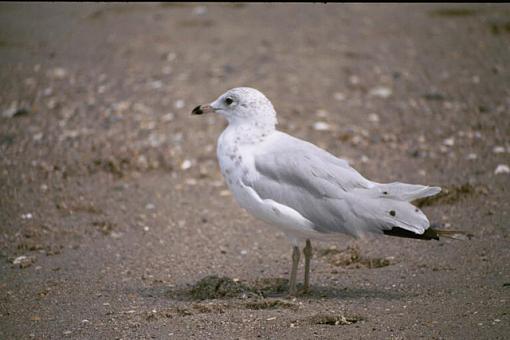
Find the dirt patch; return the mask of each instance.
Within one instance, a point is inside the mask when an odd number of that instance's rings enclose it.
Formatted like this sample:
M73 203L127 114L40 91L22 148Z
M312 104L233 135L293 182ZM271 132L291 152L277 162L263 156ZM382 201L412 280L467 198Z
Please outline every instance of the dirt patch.
M363 318L359 316L350 316L331 314L317 314L307 319L311 324L326 325L331 325L335 326L342 325L348 325L356 323L363 320Z
M421 208L427 206L445 204L452 204L465 198L474 195L478 193L486 193L486 189L480 187L476 187L468 183L464 183L463 185L457 186L444 187L440 193L434 196L425 198L419 199L413 202L417 206Z
M259 295L264 297L275 296L288 293L288 279L282 278L263 278L255 281L253 285L253 290Z
M164 318L182 317L208 313L216 313L220 314L226 312L224 311L232 307L232 305L219 303L210 304L212 303L204 304L200 303L196 303L188 307L183 307L181 306L169 308L165 308L157 311L153 310L145 313L145 319L149 321Z
M190 291L190 294L193 299L200 300L212 299L227 298L239 297L244 294L252 293L252 289L245 285L228 277L219 277L214 275L205 277L195 284Z
M322 249L318 251L318 256L323 257L331 264L335 266L341 267L352 268L377 268L384 267L390 265L390 261L388 259L378 258L369 258L361 256L360 249L356 246L349 246L347 249L339 250L333 247L326 249Z
M250 285L228 277L220 277L213 275L211 276L207 276L200 280L189 290L188 294L192 299L197 300L219 299L226 298L243 298L279 296L288 292L288 280L281 278L264 278L256 281ZM254 308L256 305L252 305Z
M298 305L289 301L284 300L280 299L262 299L264 300L251 301L244 304L245 307L249 309L257 310L270 309L277 309L281 308L288 309L297 309Z
M510 32L510 21L506 21L508 22L490 22L489 24L490 32L494 35L499 35L504 33L509 34Z

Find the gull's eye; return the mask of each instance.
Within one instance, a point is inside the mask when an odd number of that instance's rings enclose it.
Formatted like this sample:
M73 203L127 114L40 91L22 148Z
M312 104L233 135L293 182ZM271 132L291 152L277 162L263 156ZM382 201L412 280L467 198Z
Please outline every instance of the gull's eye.
M225 100L226 105L231 105L233 103L233 99L229 97L228 96Z

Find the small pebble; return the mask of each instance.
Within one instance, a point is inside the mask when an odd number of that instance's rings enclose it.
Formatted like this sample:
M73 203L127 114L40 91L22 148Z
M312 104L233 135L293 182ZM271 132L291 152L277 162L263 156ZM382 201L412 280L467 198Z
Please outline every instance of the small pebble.
M184 100L180 99L175 101L174 106L177 109L182 109L185 105L185 104Z
M500 146L496 146L493 148L493 152L497 154L500 153L504 153L506 151L504 147Z
M43 133L41 132L37 132L39 133L35 133L32 137L34 141L38 141L42 139L43 137Z
M374 113L373 113L369 115L368 118L369 121L375 123L379 122L379 120L380 120L378 115Z
M320 121L313 123L313 128L318 131L325 131L330 130L330 125L327 123Z
M181 169L183 170L187 170L187 169L191 168L192 164L192 162L191 161L186 159L186 160L183 161L181 165Z
M56 67L58 68L54 68L51 72L51 76L56 79L62 80L63 79L67 76L67 72L64 68L60 67Z
M349 78L349 80L350 84L355 85L359 84L360 83L360 79L359 77L355 75L351 75Z
M346 98L345 94L338 92L337 91L334 95L334 99L338 101L344 101Z
M15 258L12 263L15 264L19 264L23 261L27 259L27 256L20 256L16 258Z
M164 115L161 118L162 121L165 122L169 122L173 120L175 116L174 115L173 113L168 113Z
M162 88L163 84L163 82L158 80L159 81L153 81L149 83L149 86L153 89L158 89Z
M510 167L508 165L504 164L499 164L496 168L494 172L495 175L502 174L506 174L510 173Z
M443 144L446 146L450 146L448 147L454 146L455 142L455 138L453 137L449 137L451 138L444 139Z
M229 190L223 190L220 192L220 196L226 197L224 196L230 196L231 194Z
M392 95L392 91L390 88L381 86L379 86L370 90L369 94L376 97L384 98L388 98Z
M23 219L32 219L33 217L34 216L30 213L25 213L27 214L22 214L21 217Z

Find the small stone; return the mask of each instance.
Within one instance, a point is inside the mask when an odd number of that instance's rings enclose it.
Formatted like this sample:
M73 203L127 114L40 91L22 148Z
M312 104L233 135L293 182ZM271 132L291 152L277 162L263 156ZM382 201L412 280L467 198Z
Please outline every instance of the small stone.
M181 169L183 170L187 170L187 169L191 168L192 164L193 163L189 160L187 159L183 161L181 165Z
M149 83L149 86L153 89L159 89L163 87L163 82L158 80L157 81L153 81Z
M384 98L384 99L388 98L392 95L392 91L390 88L382 86L378 86L370 90L369 94L376 97Z
M344 94L340 92L335 92L333 96L335 100L340 101L344 101L346 98L345 94Z
M169 122L173 120L175 116L174 115L173 113L168 113L164 115L161 118L162 121L165 122Z
M37 132L39 133L35 133L32 138L33 138L34 141L40 141L43 137L43 133L41 132Z
M505 148L506 147L500 146L495 146L493 149L493 153L497 153L496 154L500 153L504 153L506 151Z
M177 109L182 109L185 105L185 104L184 100L180 99L175 101L174 106Z
M119 232L113 231L110 233L110 237L112 237L114 239L119 239L121 238L123 234Z
M444 145L449 147L454 146L455 142L455 138L453 137L449 137L451 138L444 139L443 143Z
M193 178L190 178L186 179L185 183L190 186L194 186L197 185L197 180Z
M496 168L494 172L495 175L502 174L506 174L510 173L510 167L508 165L504 164L499 164Z
M64 330L63 335L67 335L65 336L70 335L72 334L72 331L68 330L66 331L65 332Z
M151 210L155 209L155 205L152 203L147 203L145 207L147 210Z
M177 58L177 54L173 52L168 52L170 53L167 53L166 57L166 61L170 62L176 59Z
M369 114L368 119L370 122L374 123L378 123L379 121L379 116L375 113L371 113L373 114Z
M477 154L475 153L469 153L466 157L467 160L476 160L477 158Z
M224 196L230 196L231 194L229 190L223 190L220 192L220 196L226 197Z
M327 123L322 121L318 121L313 124L313 128L318 131L325 131L330 130L330 125Z
M32 265L36 260L37 259L33 256L26 256L22 255L24 256L20 256L14 259L12 263L15 265L18 265L21 269L26 268Z
M241 250L240 254L243 255L247 255L248 253L248 251L246 250Z
M27 214L22 214L21 217L23 219L32 219L33 217L34 216L30 213L25 213Z
M362 163L366 163L370 160L369 159L366 155L362 155L360 159L360 160Z
M349 83L352 85L358 85L360 83L360 79L359 77L355 75L351 75L350 77L349 75Z
M65 78L66 77L68 73L67 72L64 68L60 67L57 67L52 70L50 74L53 78L61 80Z

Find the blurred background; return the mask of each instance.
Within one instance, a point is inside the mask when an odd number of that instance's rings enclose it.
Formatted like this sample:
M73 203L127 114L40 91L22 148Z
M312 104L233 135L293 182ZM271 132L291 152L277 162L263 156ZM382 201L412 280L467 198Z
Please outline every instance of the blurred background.
M510 159L510 6L503 4L360 4L36 3L1 3L0 16L0 338L93 337L220 338L227 332L233 337L374 337L431 337L502 338L509 332L508 291L510 284L508 227ZM366 177L379 182L398 181L442 186L445 190L438 199L420 203L430 219L441 225L475 233L476 241L431 243L402 240L353 241L319 246L313 264L314 291L310 298L273 308L250 309L238 299L200 302L183 298L198 280L207 275L219 275L246 282L267 278L286 278L290 267L290 246L282 234L253 219L236 205L221 177L216 160L216 140L227 123L217 116L193 117L189 113L197 105L211 102L228 89L240 86L256 87L270 99L279 115L279 129L318 145L347 160ZM316 322L317 313L327 313L330 321L342 315L356 315L355 327Z

